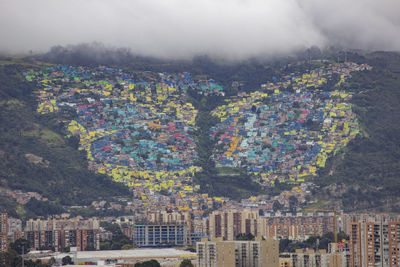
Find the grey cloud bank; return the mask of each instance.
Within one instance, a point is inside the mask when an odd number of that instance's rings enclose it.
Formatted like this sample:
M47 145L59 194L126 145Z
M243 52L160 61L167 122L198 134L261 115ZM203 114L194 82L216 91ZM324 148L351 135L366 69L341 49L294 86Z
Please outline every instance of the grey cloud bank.
M400 50L400 1L395 0L218 0L59 0L0 0L0 51L16 53L30 51L43 52L55 45L63 45L98 41L108 46L121 47L128 47L134 52L142 55L169 58L186 58L201 54L238 59L257 56L283 55L314 45L320 46L339 45L343 47L376 50Z

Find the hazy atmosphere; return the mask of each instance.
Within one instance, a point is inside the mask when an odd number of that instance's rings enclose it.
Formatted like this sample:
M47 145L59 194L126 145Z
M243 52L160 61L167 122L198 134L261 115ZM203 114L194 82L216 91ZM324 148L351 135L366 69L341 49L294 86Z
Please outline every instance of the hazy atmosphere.
M400 2L396 0L376 1L372 0L334 1L308 0L173 0L166 1L162 0L109 1L101 0L40 0L36 1L22 0L0 0L0 31L1 37L0 48L1 52L26 52L30 50L37 52L45 51L55 45L75 44L85 42L101 42L108 46L128 47L138 54L181 58L201 54L208 54L238 58L261 55L284 54L299 48L313 46L338 45L348 48L356 48L386 50L400 50L400 18L397 13L400 8Z
M191 267L276 266L327 267L400 266L400 0L0 0L0 266L30 267L77 266Z

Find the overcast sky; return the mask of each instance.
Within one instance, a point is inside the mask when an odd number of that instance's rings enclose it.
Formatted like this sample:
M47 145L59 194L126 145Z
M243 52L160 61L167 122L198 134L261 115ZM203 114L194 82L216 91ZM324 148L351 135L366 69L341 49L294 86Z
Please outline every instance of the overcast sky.
M400 0L0 0L0 51L15 52L43 52L55 45L77 44L84 42L101 42L108 46L131 48L133 52L145 55L176 58L190 57L195 55L206 54L234 58L242 58L261 55L286 54L297 49L313 46L338 45L348 48L356 48L376 50L400 50Z

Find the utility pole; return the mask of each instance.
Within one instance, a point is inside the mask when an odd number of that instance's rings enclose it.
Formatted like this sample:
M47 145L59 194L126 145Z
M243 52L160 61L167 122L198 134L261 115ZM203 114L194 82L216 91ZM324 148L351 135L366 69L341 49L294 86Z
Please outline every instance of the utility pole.
M22 267L24 267L24 246L22 246Z

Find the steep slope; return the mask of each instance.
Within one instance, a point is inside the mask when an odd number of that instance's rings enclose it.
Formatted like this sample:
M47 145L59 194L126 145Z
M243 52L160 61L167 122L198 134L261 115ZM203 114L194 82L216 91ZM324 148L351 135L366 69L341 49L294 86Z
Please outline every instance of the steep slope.
M329 161L328 167L320 171L320 176L315 182L324 187L319 197L326 199L335 199L342 203L346 210L369 209L393 211L399 211L400 187L400 93L400 55L395 53L385 53L374 53L366 55L366 61L374 67L372 71L356 73L348 83L348 88L357 92L352 100L354 108L363 129L363 135L350 142L347 148Z
M35 110L36 105L33 93L35 89L33 83L26 82L21 74L25 70L25 66L19 65L2 65L0 71L0 186L13 190L19 189L25 192L36 192L47 198L54 203L64 205L88 204L92 201L101 198L108 198L121 195L128 196L129 192L127 188L117 183L112 182L108 177L88 171L85 155L76 150L76 140L63 138L63 123L50 116L38 116ZM69 116L65 112L62 116Z
M396 211L400 210L397 204L400 197L400 142L399 138L400 134L400 57L397 53L352 54L352 61L367 63L373 67L372 71L354 73L351 80L347 81L346 88L353 93L352 108L359 121L361 133L332 158L327 159L326 168L320 169L314 181L323 188L317 192L319 198L327 201L328 205L341 203L346 210L364 209L389 210ZM58 114L57 120L51 115L35 116L33 111L36 104L32 95L32 83L22 82L17 74L23 71L22 67L2 67L1 100L1 149L0 156L6 159L1 162L1 175L4 186L35 191L66 204L71 199L76 203L85 203L99 196L114 195L127 190L108 181L107 177L96 175L87 170L85 155L76 150L78 144L75 138L65 139L64 126L59 120L66 122L72 118L68 111ZM199 130L193 133L198 147L199 159L197 163L204 171L195 175L194 181L201 185L202 191L217 195L225 195L236 199L259 193L261 188L258 184L248 183L250 176L237 170L232 174L232 169L218 169L210 159L216 144L208 136L209 131L217 122L210 111L225 101L214 96L207 97L190 93L193 105L200 111L196 121ZM255 81L254 90L262 79L266 79L266 66L263 75L254 74L259 78L252 81L251 76L242 75L243 70L252 70L244 65L240 70L232 70L232 75L224 76L223 66L220 72L216 71L215 79L225 85L231 85L233 77L240 76L238 80L248 85ZM214 70L204 63L199 69L207 69L196 73L211 75ZM167 68L174 69L187 70L187 66L171 63ZM226 97L238 93L227 86ZM308 69L307 64L291 66L303 69ZM135 70L139 66L130 66ZM287 73L294 72L288 68ZM79 199L84 194L85 199ZM44 186L41 181L46 181Z

